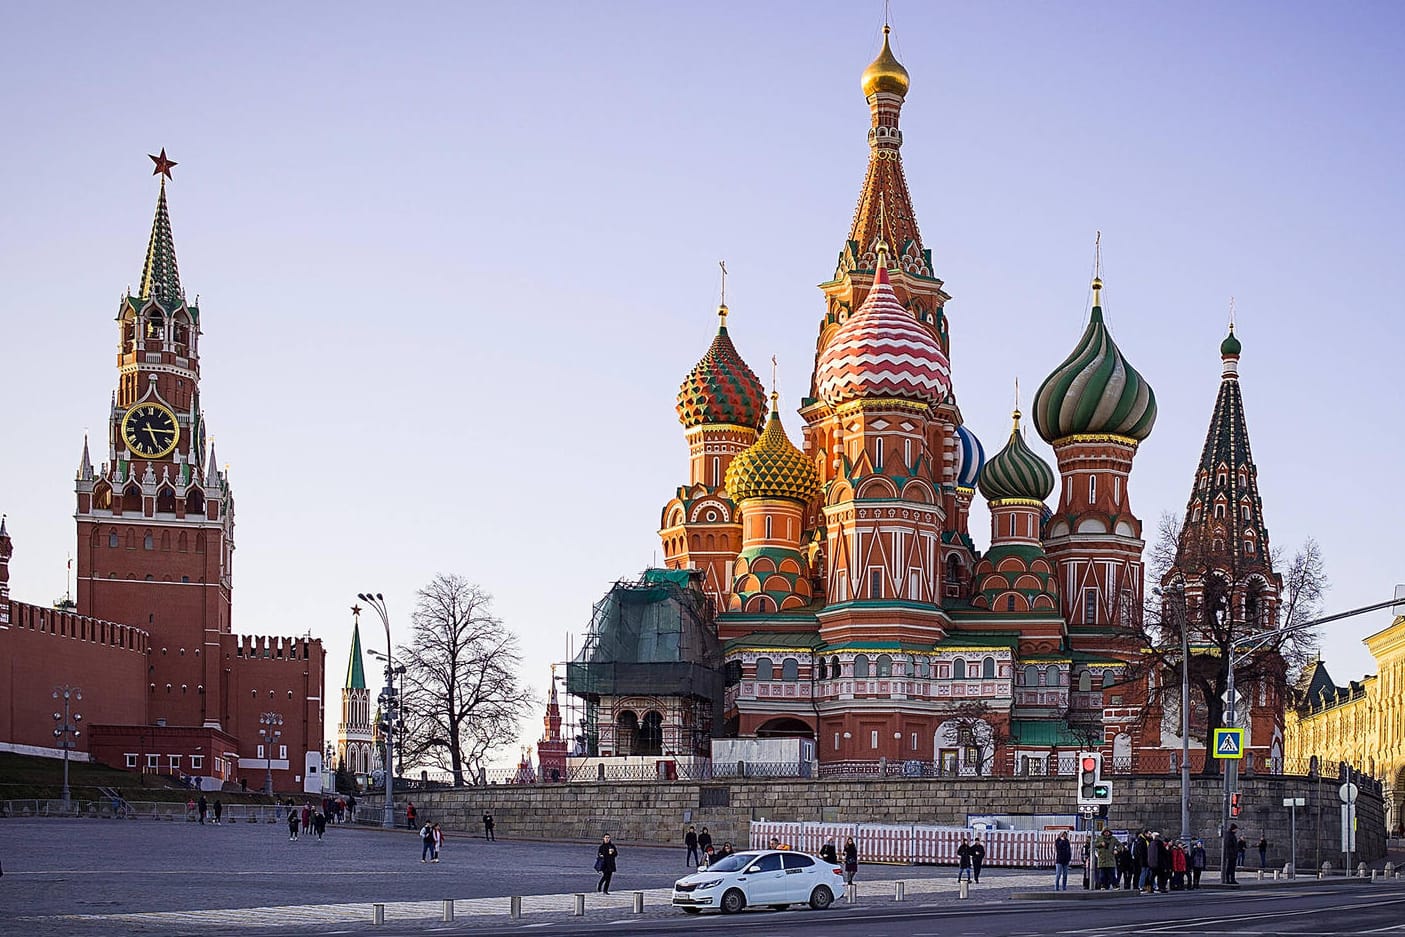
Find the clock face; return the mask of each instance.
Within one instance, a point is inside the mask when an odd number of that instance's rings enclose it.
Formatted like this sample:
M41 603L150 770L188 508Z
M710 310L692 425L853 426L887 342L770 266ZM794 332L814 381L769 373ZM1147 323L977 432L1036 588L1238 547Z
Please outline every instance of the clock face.
M124 415L121 426L122 440L135 455L150 459L161 458L175 449L179 439L179 426L174 413L162 404L147 402L134 406Z

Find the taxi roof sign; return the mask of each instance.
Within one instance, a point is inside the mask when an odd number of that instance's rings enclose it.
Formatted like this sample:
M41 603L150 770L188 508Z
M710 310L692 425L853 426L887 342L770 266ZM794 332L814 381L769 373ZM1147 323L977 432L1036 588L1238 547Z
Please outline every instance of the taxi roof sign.
M1212 756L1217 759L1242 759L1244 755L1244 728L1218 728L1214 730Z

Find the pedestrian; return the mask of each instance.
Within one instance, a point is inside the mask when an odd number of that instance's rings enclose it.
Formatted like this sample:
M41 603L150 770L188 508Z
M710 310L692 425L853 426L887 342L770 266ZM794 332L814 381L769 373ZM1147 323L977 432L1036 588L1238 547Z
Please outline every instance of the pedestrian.
M1169 841L1163 840L1157 867L1157 892L1164 894L1169 893L1169 887L1173 863L1172 852Z
M612 842L609 834L605 834L602 839L602 843L598 848L595 869L601 876L596 890L608 895L611 879L617 868L618 849Z
M735 851L733 845L730 841L725 841L721 849L720 854L723 857L732 855Z
M1094 849L1094 863L1096 874L1094 888L1100 890L1111 890L1116 866L1116 856L1115 843L1110 829L1105 828L1095 844Z
M1146 864L1141 877L1141 893L1146 894L1155 894L1158 873L1162 856L1165 850L1165 845L1162 841L1160 832L1152 832L1147 840L1146 851Z
M846 886L853 884L858 868L858 854L855 842L852 837L847 837L843 848L844 870L844 879Z
M485 831L485 840L490 841L495 841L495 821L490 812L485 812L483 816L483 823Z
M443 843L444 837L440 824L436 822L433 825L432 835L433 847L433 855L432 862L437 863L440 861L440 851Z
M215 825L221 825L222 809L222 801L216 797L213 802L213 813Z
M302 833L309 833L311 829L311 819L312 811L309 804L304 803L301 812Z
M426 863L433 856L434 840L433 827L427 820L420 830L420 837L422 841L422 851L421 862Z
M205 797L203 794L199 797L198 804L198 822L202 825L204 824L207 813L208 805Z
M193 796L189 796L186 804L187 816L187 822L193 822L196 818L196 803Z
M685 864L690 867L695 867L700 864L701 860L698 850L698 837L695 827L690 825L685 834L685 846L687 851L687 855L685 859Z
M356 805L357 801L353 794L348 797L347 802L347 820L354 822Z
M299 824L297 814L290 810L288 813L289 840L294 841L298 839Z
M1145 828L1136 835L1133 841L1131 850L1134 888L1140 893L1144 894L1149 876L1148 852L1150 839Z
M407 828L414 829L416 825L416 809L413 802L408 802L406 808Z
M969 881L973 875L971 870L972 862L971 854L972 848L969 836L963 835L962 840L957 850L958 864L958 882L964 878Z
M1189 865L1190 879L1189 888L1193 890L1200 888L1201 877L1206 867L1206 851L1202 840L1196 839L1193 844L1189 856Z
M242 777L239 780L241 792L246 793L248 789L247 784L247 779Z
M1054 890L1066 892L1069 868L1072 858L1072 848L1066 831L1061 831L1055 841L1055 873Z
M1257 848L1259 855L1261 869L1266 868L1267 864L1267 856L1268 843L1265 836L1261 837L1257 844Z
M1115 886L1120 884L1122 890L1132 890L1134 878L1133 872L1131 851L1125 843L1118 841L1116 848L1117 864Z
M1237 824L1231 824L1224 834L1223 841L1222 864L1222 882L1226 884L1237 884L1236 869L1236 864L1240 849Z
M709 845L703 853L701 866L704 868L711 866L714 861L722 855L715 851L714 847Z
M1186 890L1186 875L1188 868L1187 855L1185 845L1178 840L1173 843L1171 848L1172 868L1171 889L1175 891Z
M979 883L982 868L986 852L985 848L978 834L971 846L970 859L975 883Z
M708 827L703 826L698 836L698 846L701 851L706 852L707 848L713 844L713 839L709 832Z
M325 813L319 811L313 814L312 822L313 830L319 843L321 842L327 825L328 818Z
M833 838L829 838L821 848L819 855L825 862L835 865L839 865L837 849Z

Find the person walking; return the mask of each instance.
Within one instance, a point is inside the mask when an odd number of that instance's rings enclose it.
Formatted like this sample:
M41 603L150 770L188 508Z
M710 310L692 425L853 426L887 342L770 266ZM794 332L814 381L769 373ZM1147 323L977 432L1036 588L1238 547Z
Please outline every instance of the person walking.
M602 838L602 842L598 848L595 869L601 876L596 890L608 895L610 883L613 875L617 869L617 861L618 852L617 847L612 843L610 834L605 834Z
M314 813L312 820L312 827L318 842L322 841L328 821L328 816L324 813L320 811Z
M186 804L187 818L187 822L193 822L196 818L196 804L193 796L189 796Z
M969 881L972 877L971 868L971 847L969 836L963 835L962 840L957 850L958 866L958 882L964 878Z
M698 836L698 847L701 852L706 853L708 847L713 845L713 839L709 832L708 827L703 826Z
M413 802L407 802L406 812L407 824L407 828L414 829L416 825L417 812Z
M981 841L980 836L977 834L970 848L970 853L971 865L974 877L973 882L979 883L983 864L986 853L985 847Z
M687 856L684 863L690 867L695 867L700 864L701 860L698 849L698 836L695 827L690 825L685 834L685 846L687 850Z
M304 803L301 810L301 818L302 832L305 834L311 832L311 823L312 811L309 804Z
M1266 854L1267 856L1268 843L1266 839L1266 834L1257 842L1257 848L1259 855L1261 869L1266 868L1267 864Z
M287 820L289 831L289 841L295 841L298 837L299 825L298 818L295 812L290 809L287 816Z
M858 851L853 837L847 837L843 850L844 881L846 886L853 884L858 870Z
M426 864L432 856L434 848L434 837L432 825L427 820L421 828L419 834L422 841L422 851L421 862Z
M495 821L490 812L483 813L483 822L485 833L485 841L495 841Z
M1201 877L1206 867L1206 851L1202 840L1196 839L1193 844L1189 854L1189 869L1190 877L1189 888L1193 890L1200 888Z
M1223 841L1222 864L1222 882L1226 884L1237 884L1236 867L1240 846L1237 831L1237 824L1231 824L1224 834Z
M203 794L199 797L198 804L198 823L204 826L207 813L208 805L205 797Z
M213 802L213 813L215 825L221 825L222 809L222 801L216 797Z
M1066 831L1061 831L1055 842L1055 871L1054 890L1059 891L1067 891L1068 874L1072 859L1072 848Z

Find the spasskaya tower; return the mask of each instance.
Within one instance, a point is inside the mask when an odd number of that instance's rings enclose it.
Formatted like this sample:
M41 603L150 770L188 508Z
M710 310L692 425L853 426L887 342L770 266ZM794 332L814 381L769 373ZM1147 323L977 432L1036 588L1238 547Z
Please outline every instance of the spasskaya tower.
M197 303L188 302L180 281L167 204L166 184L174 164L163 152L154 157L160 188L139 290L122 298L117 315L117 382L108 422L106 462L95 469L86 438L76 478L78 551L77 600L79 614L134 625L151 633L149 720L154 724L221 727L221 635L231 632L231 561L233 549L233 498L207 439L199 392L201 318Z

